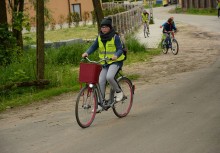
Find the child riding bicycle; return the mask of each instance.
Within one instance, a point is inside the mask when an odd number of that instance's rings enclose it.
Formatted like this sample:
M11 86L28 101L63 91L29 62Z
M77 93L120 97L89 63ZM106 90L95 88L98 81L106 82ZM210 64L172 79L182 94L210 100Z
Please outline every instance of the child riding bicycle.
M99 58L103 59L107 57L108 58L112 60L107 61L104 63L102 63L102 69L99 78L99 82L102 95L104 96L105 94L106 81L108 81L110 85L113 89L115 91L116 101L121 101L123 97L123 93L115 78L116 75L123 65L123 61L125 57L123 54L122 46L120 38L117 34L112 26L112 19L110 18L104 18L101 23L101 30L98 37L97 37L95 41L86 52L82 54L83 58L87 57L98 49L99 53ZM98 112L102 109L102 108L98 103L97 113Z
M149 35L149 25L150 15L149 14L145 9L141 15L142 17L142 22L144 25L144 36L145 34L146 29L147 27L147 32ZM145 37L146 39L146 36Z
M171 48L170 44L171 44L170 32L174 31L175 33L177 30L177 29L175 25L174 23L173 25L173 18L169 18L167 22L163 24L163 33L165 37L165 42L167 46L165 47L170 48Z

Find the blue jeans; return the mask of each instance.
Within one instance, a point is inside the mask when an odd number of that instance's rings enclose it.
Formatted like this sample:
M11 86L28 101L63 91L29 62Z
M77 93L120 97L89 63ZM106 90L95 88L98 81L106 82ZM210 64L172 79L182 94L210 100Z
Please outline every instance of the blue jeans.
M171 45L171 40L170 35L171 34L165 33L164 34L166 38L165 39L166 47L169 48L170 43Z

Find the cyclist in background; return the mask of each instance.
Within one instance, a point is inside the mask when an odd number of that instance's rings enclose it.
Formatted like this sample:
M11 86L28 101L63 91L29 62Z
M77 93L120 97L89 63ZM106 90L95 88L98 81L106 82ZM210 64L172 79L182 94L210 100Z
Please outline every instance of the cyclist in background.
M99 81L101 92L105 97L105 93L106 81L108 81L110 85L114 90L115 91L116 101L121 101L123 97L123 93L120 87L115 79L115 77L118 72L123 65L123 61L125 57L123 53L122 46L120 38L117 34L112 26L112 19L110 18L104 18L101 23L101 30L98 37L97 37L95 41L86 52L82 54L83 59L84 58L88 56L94 52L98 49L99 53L99 58L103 59L104 58L111 58L111 60L106 62L107 63L103 63L102 70L99 77ZM100 105L98 105L97 112L98 112L102 109Z
M176 26L173 25L173 19L171 18L169 18L167 22L163 25L163 33L165 36L165 42L167 46L166 47L168 48L172 46L169 46L171 42L170 35L169 31L170 33L172 31L176 32L177 29Z
M144 25L144 32L146 31L146 27L149 35L149 23L150 17L149 13L145 10L144 9L142 15L141 13L142 18L142 22ZM146 36L145 37L146 39Z

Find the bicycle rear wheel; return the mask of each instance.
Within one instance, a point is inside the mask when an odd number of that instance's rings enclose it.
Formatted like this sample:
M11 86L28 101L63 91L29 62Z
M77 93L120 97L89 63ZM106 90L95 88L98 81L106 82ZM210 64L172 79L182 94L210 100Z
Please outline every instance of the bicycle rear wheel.
M75 110L75 114L77 122L80 127L85 128L89 127L92 123L94 119L96 114L97 102L97 96L93 88L92 90L87 84L85 87L81 89L76 101Z
M171 49L173 54L176 55L177 55L179 50L179 46L177 41L178 40L174 39L172 41L172 48Z
M163 53L166 54L167 54L168 50L165 40L166 39L162 39L161 44L161 48Z
M118 82L123 92L124 96L122 100L118 102L115 103L113 109L114 114L118 117L121 118L127 116L128 112L129 113L133 103L133 100L134 88L131 82L128 78L124 77L123 77L119 79Z

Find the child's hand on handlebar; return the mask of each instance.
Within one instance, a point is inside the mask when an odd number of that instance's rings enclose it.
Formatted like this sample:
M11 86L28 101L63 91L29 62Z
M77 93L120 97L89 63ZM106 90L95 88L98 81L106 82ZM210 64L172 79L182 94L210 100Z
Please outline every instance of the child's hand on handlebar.
M82 56L83 58L88 57L88 53L83 53Z
M118 57L114 55L114 56L110 59L114 61L115 59L116 61Z

